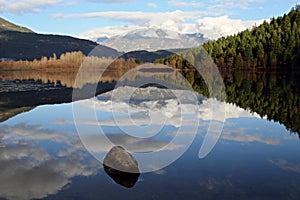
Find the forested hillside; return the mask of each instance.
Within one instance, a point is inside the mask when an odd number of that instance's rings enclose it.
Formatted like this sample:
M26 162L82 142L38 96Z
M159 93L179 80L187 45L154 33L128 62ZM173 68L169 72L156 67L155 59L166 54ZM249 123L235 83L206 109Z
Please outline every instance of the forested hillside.
M54 35L50 35L31 33L25 33L13 31L5 31L0 33L0 58L7 58L15 60L29 60L40 59L43 57L51 57L55 53L58 57L62 54L67 52L80 51L87 55L97 46L98 50L97 55L100 57L118 57L120 53L111 48L99 45L96 43L91 41L79 39L67 36Z
M238 34L226 37L223 37L215 41L210 41L204 44L203 47L208 53L219 67L241 68L246 67L261 67L266 68L276 66L291 66L298 67L300 63L300 17L300 13L299 9L293 9L289 13L277 18L272 18L269 23L266 21L262 24L249 30L246 30ZM158 62L171 65L177 68L183 68L187 67L187 63L183 61L181 57L176 55L165 59L158 60ZM202 46L184 53L190 60L194 60L201 50Z
M29 60L40 59L44 57L50 58L55 53L59 58L59 56L68 52L80 51L87 55L97 46L97 52L96 52L99 57L111 57L116 58L121 54L113 49L105 46L99 45L97 43L90 41L67 36L56 35L42 34L35 33L29 29L12 23L0 17L0 60Z
M300 60L300 9L292 9L289 13L281 17L275 18L258 26L235 35L221 38L215 41L209 41L202 46L182 53L177 55L172 55L166 58L157 60L156 62L165 64L178 69L193 69L192 67L199 62L205 65L207 60L207 53L219 67L222 78L223 76L226 93L226 101L237 105L242 108L250 110L257 113L262 117L282 123L292 132L297 132L300 136L299 119L299 107L300 103L299 98L299 78ZM206 96L210 96L208 89L200 74L193 70L183 70L183 75L189 82L196 91ZM248 70L239 70L242 69L254 69L255 74ZM267 70L275 68L277 72Z

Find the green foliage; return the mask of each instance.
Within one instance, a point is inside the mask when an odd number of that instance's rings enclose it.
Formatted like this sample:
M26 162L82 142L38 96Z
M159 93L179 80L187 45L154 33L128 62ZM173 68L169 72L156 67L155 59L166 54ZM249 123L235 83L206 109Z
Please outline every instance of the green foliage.
M224 78L224 83L226 88L227 102L233 103L242 108L250 110L257 113L262 117L282 123L292 132L296 132L300 135L300 117L299 113L300 103L299 74L300 60L300 9L292 9L290 13L277 18L272 18L271 20L249 30L246 30L233 36L223 37L215 41L210 41L197 48L181 53L180 56L170 56L165 59L159 59L160 63L167 64L173 67L182 69L191 68L196 64L202 66L206 66L205 62L209 61L208 56L217 64ZM210 96L202 77L193 70L185 70L183 74L196 91L206 96ZM277 70L282 69L281 71L286 72L285 68L290 67L295 74L289 73L282 76L278 74L269 74L264 70L252 70L256 73L250 74L248 69L244 74L235 73L246 71L239 69L248 68L261 68L268 69L276 66Z
M282 17L274 18L271 19L270 23L265 22L261 25L257 27L254 27L250 30L246 30L236 35L225 38L221 38L215 41L211 41L204 45L204 48L218 65L219 66L234 67L238 68L245 67L261 67L283 65L292 65L298 68L299 60L299 49L300 19L299 21L300 11L292 9L289 14ZM234 63L231 63L233 59Z
M282 66L299 67L300 63L300 53L299 49L300 45L300 11L293 8L290 13L281 17L271 19L269 23L265 21L260 25L244 31L232 36L224 37L214 41L210 41L204 44L200 47L189 51L182 54L185 59L186 57L190 61L198 60L200 51L204 49L212 59L219 67L234 68L239 68L260 67L265 68L275 66ZM170 56L163 62L177 68L182 62L176 57ZM185 68L187 66L181 66L181 68ZM178 60L181 63L177 63Z
M300 138L300 117L299 113L300 103L300 85L298 77L300 73L285 73L281 72L277 73L270 73L266 72L260 73L252 73L241 71L235 71L230 73L224 74L224 83L226 88L227 102L233 103L240 107L257 113L262 117L266 117L267 119L282 123L288 129L292 132L298 133Z
M141 60L139 58L135 58L134 60L136 64L141 64Z

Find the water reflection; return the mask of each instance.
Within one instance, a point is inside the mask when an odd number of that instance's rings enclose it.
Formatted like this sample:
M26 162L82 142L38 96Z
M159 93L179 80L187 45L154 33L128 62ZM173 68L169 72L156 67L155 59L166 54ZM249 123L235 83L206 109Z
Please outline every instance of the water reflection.
M227 101L233 103L242 108L250 110L257 113L262 117L266 117L267 119L277 121L285 125L290 131L298 133L300 136L300 116L299 112L300 104L300 91L299 72L295 71L290 73L281 71L272 73L264 72L258 72L252 73L241 71L223 74L226 87Z
M22 123L23 124L5 125L0 125L0 136L1 140L0 147L1 148L0 155L0 196L10 199L25 199L42 198L51 194L55 194L71 182L71 178L78 176L90 176L96 173L101 166L96 162L85 152L83 147L79 141L70 133L64 133L44 128L40 125L30 125ZM52 146L56 148L52 151Z
M224 83L226 87L227 101L245 109L248 109L260 115L260 117L266 117L270 120L277 121L284 124L290 131L300 133L299 126L300 89L300 85L298 77L299 72L290 73L279 71L272 72L260 71L256 72L240 71L223 71ZM43 73L35 71L4 71L0 73L0 116L2 121L16 114L29 109L29 107L46 104L61 103L71 102L74 81L76 77L76 73L55 72ZM116 81L127 71L120 71L116 72L107 70L104 74L102 82L98 83L96 94L100 94L113 89ZM194 89L202 94L206 94L207 90L203 82L195 72L182 72L187 79L193 86ZM159 79L170 79L176 84L177 77L163 77L168 74L171 76L168 71L163 71L156 70L152 71L141 71L142 75L146 77L154 76ZM86 99L95 95L93 94L85 94ZM86 87L94 87L86 85L82 91L86 91ZM11 80L21 80L19 83ZM82 80L87 80L83 76Z
M170 166L159 172L144 174L119 175L116 171L104 166L88 154L77 136L73 121L71 109L72 104L39 106L28 112L19 114L0 124L0 173L1 179L0 196L9 199L28 199L41 198L58 199L75 198L88 199L111 198L116 199L126 197L149 199L154 190L158 198L218 199L225 196L231 199L245 199L271 197L266 199L283 199L288 195L294 200L300 193L295 185L300 179L298 171L300 165L297 153L299 149L298 140L286 130L282 125L262 119L258 114L242 109L232 104L199 97L199 114L197 119L201 122L195 142L184 156ZM144 152L151 151L165 146L176 133L177 128L176 117L177 111L174 107L174 100L170 95L158 102L153 99L132 99L127 105L122 101L118 102L115 107L119 113L128 111L123 109L131 106L133 116L144 116L133 119L141 119L140 124L147 123L146 112L153 112L158 116L164 113L172 119L157 137L146 140L125 135L113 122L111 115L110 92L91 99L82 101L87 108L95 102L99 122L103 126L111 141L116 145L123 145L131 151ZM205 131L212 111L208 105L210 100L219 106L225 106L228 113L222 137L211 155L202 161L198 159L197 154ZM109 157L115 158L109 154L113 146L105 146L99 137L90 132L88 138L94 142L94 150L102 152ZM154 88L141 88L138 97L142 97ZM83 121L88 131L97 121ZM190 112L188 101L182 107L182 111L186 113ZM188 131L180 134L183 139L190 135ZM169 152L176 151L181 145L168 149ZM162 89L156 90L159 94L168 94ZM123 186L132 188L124 191ZM186 125L190 124L187 119ZM109 176L105 175L104 170Z
M86 150L77 136L72 115L72 103L38 106L48 101L41 101L29 104L35 91L20 92L19 96L11 91L1 92L0 155L0 197L8 199L35 199L39 198L60 199L92 199L107 198L116 199L125 198L148 199L154 198L167 199L269 199L298 199L300 195L299 184L300 180L299 145L298 135L290 134L290 130L299 133L299 80L288 74L248 73L233 72L224 76L228 98L228 103L198 95L197 114L195 118L200 124L194 143L182 157L171 165L158 172L143 174L121 174L94 159ZM114 108L121 116L130 109L131 119L140 126L149 124L149 115L157 116L153 128L161 123L163 117L169 119L159 134L149 139L138 138L127 135L121 129L128 125L126 118L120 120L119 129L112 118L111 97L112 92L106 92L94 98L81 101L87 109L96 109L98 120L84 120L80 122L87 127L86 139L91 141L93 151L109 157L111 149L115 146L122 145L126 151L144 153L164 147L177 135L184 139L193 133L188 130L178 133L179 122L177 102L170 93L180 93L188 98L188 92L179 90L169 91L149 87L139 89L130 101L115 101ZM198 159L197 154L210 120L223 120L212 116L212 112L217 112L218 107L226 109L225 126L221 137L211 155L202 161ZM61 86L56 85L57 90L49 93L41 93L40 99L51 99L50 104L64 102L59 100L66 90ZM106 145L100 135L89 131L92 127L101 125L114 145ZM180 111L187 117L183 125L190 127L188 115L194 107L187 101L182 104ZM165 150L169 152L175 152L181 148L180 144L176 144ZM127 87L116 89L120 92L127 93L136 88ZM154 130L148 127L147 131L137 134L152 135ZM151 91L155 90L155 94L162 98L158 101L150 95ZM210 108L211 103L217 105L215 111ZM126 190L123 186L132 188Z

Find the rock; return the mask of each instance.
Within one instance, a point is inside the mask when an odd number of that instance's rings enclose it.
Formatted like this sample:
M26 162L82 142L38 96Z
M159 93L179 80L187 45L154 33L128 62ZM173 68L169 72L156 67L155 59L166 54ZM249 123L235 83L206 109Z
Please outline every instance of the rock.
M117 183L125 187L126 187L130 188L134 186L137 181L140 174L138 167L138 163L137 162L130 153L127 152L123 147L119 146L114 146L108 153L104 159L103 166L106 173Z

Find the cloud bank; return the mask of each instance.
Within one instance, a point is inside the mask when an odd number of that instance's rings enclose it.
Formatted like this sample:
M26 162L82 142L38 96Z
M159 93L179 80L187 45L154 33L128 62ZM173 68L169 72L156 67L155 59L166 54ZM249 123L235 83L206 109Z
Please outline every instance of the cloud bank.
M105 18L129 23L129 26L116 26L97 28L86 31L78 36L89 39L94 39L97 37L105 36L112 37L121 34L126 34L133 30L140 28L146 29L149 28L157 28L177 32L183 34L202 33L207 39L215 39L223 36L232 35L257 25L261 24L264 20L248 20L232 19L226 15L211 17L203 17L209 14L205 11L183 11L178 10L171 12L101 12L67 15L57 14L53 17L61 18L68 17L91 18ZM194 23L190 23L190 21L194 21Z
M263 20L242 20L229 18L233 9L248 9L251 4L264 2L266 0L247 0L243 1L235 0L231 0L195 1L171 0L166 3L172 9L181 9L194 8L194 11L183 11L179 10L164 12L121 11L92 12L67 14L68 13L51 13L54 18L94 18L109 19L127 24L129 26L96 27L78 34L80 38L95 40L100 37L111 37L122 34L125 34L137 28L158 28L178 32L182 34L203 33L206 38L211 39L215 39L224 36L231 35L251 27L256 24L260 24ZM97 5L97 3L111 4L130 3L138 0L80 0L76 1L66 0L46 0L42 1L34 0L23 0L19 1L13 0L0 0L0 13L24 14L27 13L40 13L46 9L51 10L51 7L71 7L83 3L93 3ZM145 6L155 9L162 5L152 2L148 2Z

